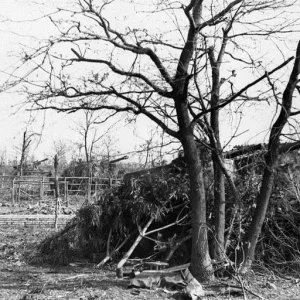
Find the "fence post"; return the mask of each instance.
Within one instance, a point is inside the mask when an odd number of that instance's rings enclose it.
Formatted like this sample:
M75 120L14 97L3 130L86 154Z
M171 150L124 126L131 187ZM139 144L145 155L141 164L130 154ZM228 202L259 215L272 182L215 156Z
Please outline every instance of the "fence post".
M88 196L87 194L88 204L90 202L91 198L91 177L88 177L88 192L87 190Z
M41 201L45 200L43 199L44 195L44 177L42 177L42 180L40 182L40 199L39 204L41 204Z
M1 189L3 189L3 185L5 174L6 173L2 173L1 182Z
M67 191L66 193L67 189L67 185L66 187L67 183L66 178L64 178L64 203L67 203L67 207L68 205L67 200L68 202L67 197Z
M55 211L55 219L54 226L56 230L58 226L58 218L60 202L59 187L58 170L58 158L57 153L54 158L54 165L55 177L54 181L55 185L55 196L56 200Z
M68 187L69 181L65 181L65 187L66 191L65 189L66 197L67 207L69 207L69 202L68 191Z
M21 186L21 178L19 175L18 180L19 178L18 182L17 197L17 202L20 202Z
M94 194L96 199L97 199L98 191L98 182L96 179L95 184L95 188L94 186L95 191Z
M111 188L113 184L113 182L112 178L109 178L108 187Z
M11 192L12 196L12 201L14 207L15 201L15 197L14 193L15 189L15 178L13 178L12 185L12 194Z

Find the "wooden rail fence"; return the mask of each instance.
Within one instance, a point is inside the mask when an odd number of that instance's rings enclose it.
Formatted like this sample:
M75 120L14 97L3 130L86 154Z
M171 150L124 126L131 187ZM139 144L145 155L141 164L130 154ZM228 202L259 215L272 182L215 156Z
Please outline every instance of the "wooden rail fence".
M54 177L23 176L14 177L5 175L0 177L0 196L2 200L8 201L13 203L18 202L24 199L29 200L37 200L42 201L46 198L50 198L54 197ZM60 196L68 205L70 196L80 195L88 198L97 197L102 194L104 190L110 187L120 185L121 179L111 178L102 178L80 177L58 177Z

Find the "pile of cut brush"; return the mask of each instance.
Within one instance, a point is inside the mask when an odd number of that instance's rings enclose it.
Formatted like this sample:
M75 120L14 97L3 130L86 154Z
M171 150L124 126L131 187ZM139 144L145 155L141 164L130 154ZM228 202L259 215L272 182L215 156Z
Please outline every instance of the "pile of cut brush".
M122 258L117 268L121 269L129 257L149 257L166 261L176 258L176 263L183 263L189 260L189 252L184 244L190 239L190 225L188 188L189 183L187 176L177 173L168 172L159 176L145 177L125 182L120 186L107 190L96 203L88 204L79 209L74 218L60 231L48 237L39 244L38 251L32 256L32 262L44 262L63 265L79 258L103 257L98 266L104 265L108 260Z
M117 272L121 272L123 267L129 258L140 258L146 260L156 260L168 262L172 265L183 264L189 262L191 245L190 226L189 179L186 173L181 170L176 169L157 175L147 175L126 181L121 186L106 190L104 194L94 203L86 204L78 210L75 217L69 222L65 228L42 241L32 258L32 262L44 262L62 265L67 264L79 258L90 259L98 263L99 268L112 259L118 261ZM290 269L300 269L300 232L299 228L300 216L299 212L300 202L290 200L290 192L285 181L277 178L269 209L257 249L256 259L262 263L271 267ZM255 205L256 200L258 179L247 185L247 190L241 190L242 200L238 212L239 216L232 221L228 216L226 233L232 225L231 235L228 237L229 243L226 254L233 260L236 249L240 242L244 231L251 221L251 210ZM233 210L236 204L231 200L230 189L227 189L227 211ZM207 215L213 215L213 199L209 199ZM207 180L207 195L211 195L211 180ZM244 188L244 179L235 184ZM289 194L282 194L285 190L289 190ZM208 218L208 227L212 219Z

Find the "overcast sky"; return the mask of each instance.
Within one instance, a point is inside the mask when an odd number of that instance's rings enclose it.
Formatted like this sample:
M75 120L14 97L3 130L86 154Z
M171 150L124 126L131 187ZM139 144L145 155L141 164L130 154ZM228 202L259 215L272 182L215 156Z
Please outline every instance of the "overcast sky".
M53 154L52 148L54 141L65 140L71 144L78 142L79 136L74 132L75 122L79 122L81 114L69 115L53 112L47 112L47 114L31 112L27 111L28 107L22 106L25 100L20 94L7 92L8 93L0 93L0 151L6 149L10 155L14 156L16 152L15 148L21 145L23 130L26 130L42 134L39 144L35 143L36 148L34 154L38 158L43 158L45 154ZM48 19L36 20L42 15L53 12L58 5L68 5L68 1L54 0L45 1L44 5L41 0L32 1L22 0L1 0L0 22L0 31L1 35L0 44L0 70L5 72L0 75L0 83L5 76L3 74L17 64L17 53L22 50L22 44L29 45L32 41L45 38L55 30ZM133 131L133 126L121 122L119 127L116 127L111 133L116 141L115 147L121 154L136 150L138 144L147 138L147 134L151 131L150 123L144 123ZM267 134L266 130L269 126L272 119L261 116L266 116L268 108L266 106L264 111L259 111L249 117L246 116L240 132L246 132L237 139L234 143L252 143L262 141L266 138ZM228 122L236 122L233 115L228 115ZM99 129L100 133L106 131L107 126L102 125ZM227 135L224 140L228 139L232 132L228 126ZM290 54L293 55L294 48L291 45ZM278 64L282 61L283 57L278 57Z
M37 158L43 158L45 154L53 154L53 141L64 140L71 144L80 142L80 135L76 133L77 123L79 123L83 115L81 112L70 115L49 111L45 114L42 112L37 113L28 111L29 107L23 105L25 100L23 96L15 92L9 91L5 93L0 93L0 151L6 149L10 155L14 157L17 153L16 148L20 147L22 140L23 133L26 129L30 132L41 133L41 137L36 137L33 144L32 151ZM57 0L45 1L46 4L38 4L44 1L8 0L1 0L0 25L0 31L1 35L0 44L0 70L6 72L18 64L18 54L22 49L22 45L28 45L33 41L47 37L54 29L49 20L45 19L41 20L36 20L42 15L53 12L57 5L67 5L68 1L59 1ZM127 125L125 121L119 123L109 131L115 141L114 148L121 154L131 152L138 148L138 144L144 141L147 135L151 131L151 127L147 125L141 130L134 131L132 125ZM112 124L101 125L98 130L100 135L108 129ZM2 72L0 79L3 81L5 77ZM120 135L120 128L122 128L122 132ZM133 153L129 156L133 157Z

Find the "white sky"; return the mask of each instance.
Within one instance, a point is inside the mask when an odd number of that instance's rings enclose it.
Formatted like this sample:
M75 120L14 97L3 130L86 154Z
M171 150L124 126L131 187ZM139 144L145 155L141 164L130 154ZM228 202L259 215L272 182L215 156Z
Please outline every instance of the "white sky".
M41 159L46 155L52 155L53 151L52 147L54 142L60 139L65 140L71 144L79 140L79 136L71 129L76 126L74 122L78 121L80 114L70 115L48 111L46 115L42 113L37 114L28 112L25 107L20 105L24 100L21 95L14 93L0 93L0 151L6 149L11 156L16 156L15 146L20 146L23 133L27 126L28 131L38 132L42 134L40 143L36 147L33 154L37 159ZM24 20L32 20L47 12L52 12L57 5L67 5L68 1L64 1L56 0L46 1L46 5L40 5L42 0L32 1L32 5L26 0L1 0L0 23L0 70L4 72L16 64L16 58L15 54L22 49L22 43L27 45L29 41L28 34L37 38L47 37L51 30L50 21L45 20L41 21L28 21L24 22ZM250 115L245 117L240 132L248 131L240 136L230 145L246 143L253 143L262 141L266 136L266 130L269 126L272 119L268 112L268 108L266 105L265 108ZM125 122L111 133L117 141L116 148L121 154L134 151L138 143L146 139L151 127L149 122L135 128L136 136L133 130L133 125L126 126ZM226 140L233 133L228 126L223 132ZM291 43L290 50L287 51L286 56L294 55L295 43ZM99 128L99 133L105 131L107 127L103 126ZM37 121L28 126L28 123L33 117ZM5 22L5 19L9 19L23 22ZM283 58L279 56L278 64L282 62ZM231 117L227 116L229 124ZM2 79L0 74L0 83Z
M15 157L17 152L15 148L20 146L22 141L23 133L26 129L30 132L42 133L41 139L35 138L33 143L32 152L37 159L54 153L53 146L54 141L63 140L71 144L80 142L80 136L74 130L82 116L82 112L80 112L70 115L49 111L45 114L42 112L37 113L27 111L28 107L21 104L26 100L18 93L7 93L0 93L0 151L6 150L10 156ZM17 63L17 54L22 48L22 44L28 44L31 40L28 36L39 38L47 37L52 27L49 21L45 20L39 21L25 21L28 20L33 20L46 13L54 10L56 6L67 5L67 1L52 0L48 1L46 5L38 5L43 1L37 1L32 4L25 0L1 0L0 25L0 31L1 35L0 44L0 70L5 71L9 69ZM128 125L125 121L120 123L119 127L114 128L110 131L115 141L115 150L121 154L134 151L140 142L143 142L147 135L151 130L151 126L147 123L134 133L133 125ZM98 126L99 135L106 130L111 124ZM5 22L6 19L16 21L14 22ZM130 155L132 158L137 159L137 156ZM31 124L32 119L37 120Z

